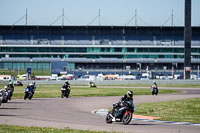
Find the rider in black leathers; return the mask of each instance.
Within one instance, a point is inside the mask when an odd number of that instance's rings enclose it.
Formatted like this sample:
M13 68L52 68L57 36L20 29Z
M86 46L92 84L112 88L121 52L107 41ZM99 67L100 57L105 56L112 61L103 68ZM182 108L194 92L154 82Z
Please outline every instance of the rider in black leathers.
M117 108L116 106L117 110L114 117L116 118L117 117L121 114L121 111L119 109L123 106L125 105L123 104L127 104L127 102L133 103L133 93L130 89L127 93L128 94L125 94L122 98L121 96L120 102L119 102L116 104Z
M69 97L70 91L70 84L67 80L62 87L64 89L65 89L66 98L67 97ZM60 91L63 93L63 90ZM62 97L63 99L63 94Z
M10 91L10 93L9 99L10 101L13 94L14 90L14 86L12 81L9 81L9 84L7 86L7 91Z
M158 93L158 86L156 82L154 81L153 80L153 85L151 87L152 91L152 95L157 95Z
M62 87L66 89L68 89L68 86L70 86L70 84L67 80Z

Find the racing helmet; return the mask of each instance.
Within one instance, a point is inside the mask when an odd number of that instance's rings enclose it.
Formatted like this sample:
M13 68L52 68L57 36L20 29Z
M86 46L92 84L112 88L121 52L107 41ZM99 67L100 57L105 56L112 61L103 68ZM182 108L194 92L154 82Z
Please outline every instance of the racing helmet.
M154 82L152 83L156 85L157 84L156 81L152 81Z
M130 90L128 90L127 93L128 98L132 98L133 96L133 92Z
M65 85L69 84L68 83L68 81L65 81Z
M7 89L8 87L9 86L4 86L4 89Z
M32 81L32 84L35 84L35 81Z

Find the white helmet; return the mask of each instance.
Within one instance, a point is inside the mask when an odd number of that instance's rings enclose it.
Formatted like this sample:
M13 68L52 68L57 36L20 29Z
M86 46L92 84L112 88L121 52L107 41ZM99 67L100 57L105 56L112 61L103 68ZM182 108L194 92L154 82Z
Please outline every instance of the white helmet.
M4 86L4 89L7 89L8 87L9 86Z
M127 96L130 98L134 97L133 96L133 91L129 90L127 92Z

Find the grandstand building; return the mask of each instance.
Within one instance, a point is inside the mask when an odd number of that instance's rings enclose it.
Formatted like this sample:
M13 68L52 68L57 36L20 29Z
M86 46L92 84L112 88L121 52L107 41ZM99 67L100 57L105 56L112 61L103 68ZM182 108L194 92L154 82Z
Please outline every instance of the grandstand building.
M31 68L41 70L48 70L63 71L119 71L123 70L131 71L146 70L147 68L153 71L157 71L170 70L174 69L183 71L184 67L184 27L147 27L139 26L141 27L125 26L16 26L0 25L0 69L6 69L17 70ZM200 27L192 27L192 40L191 45L192 70L197 70L200 63Z

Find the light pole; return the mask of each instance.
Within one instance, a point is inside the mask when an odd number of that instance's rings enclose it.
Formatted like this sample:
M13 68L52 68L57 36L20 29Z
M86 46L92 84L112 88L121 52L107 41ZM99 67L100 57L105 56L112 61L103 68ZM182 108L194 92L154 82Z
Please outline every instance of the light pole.
M185 0L185 20L184 35L184 79L190 79L191 73L191 36L192 32L191 23L191 0Z

